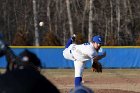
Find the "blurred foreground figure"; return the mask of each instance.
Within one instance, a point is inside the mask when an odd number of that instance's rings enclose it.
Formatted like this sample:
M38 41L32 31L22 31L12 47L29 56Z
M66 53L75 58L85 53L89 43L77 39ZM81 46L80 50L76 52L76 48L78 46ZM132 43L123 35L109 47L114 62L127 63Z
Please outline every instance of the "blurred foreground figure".
M5 56L6 58L7 64L6 68L6 72L13 70L15 67L18 67L14 65L18 65L21 61L15 54L9 46L3 39L2 35L0 33L0 57Z
M24 51L20 54L18 58L20 58L20 61L22 62L16 61L19 62L19 63L15 65L14 69L11 70L6 72L6 73L0 75L0 93L60 93L58 89L57 89L55 85L48 80L40 73L39 69L38 69L41 65L40 59L33 53L28 50L26 50Z
M16 56L10 47L0 38L0 57L5 56L6 56L7 62L6 72L4 74L0 74L0 93L60 93L56 86L52 83L45 77L41 74L39 68L41 67L41 63L39 58L33 53L26 49L21 53L20 52L19 56Z
M7 64L6 68L6 72L11 71L16 68L23 69L21 68L27 67L31 67L37 70L39 70L40 66L41 68L41 63L39 58L33 53L26 49L21 53L20 52L19 56L15 55L14 51L7 45L9 44L5 44L7 43L0 37L0 57L5 56L6 58Z
M55 85L48 80L42 75L37 71L33 69L28 68L20 69L17 68L13 70L0 75L0 93L60 93L58 89L57 89Z
M40 59L36 56L37 55L33 53L26 49L25 51L24 49L24 51L20 53L18 57L20 58L21 62L19 66L17 67L20 69L27 68L31 68L37 71L40 71L41 66L41 62Z

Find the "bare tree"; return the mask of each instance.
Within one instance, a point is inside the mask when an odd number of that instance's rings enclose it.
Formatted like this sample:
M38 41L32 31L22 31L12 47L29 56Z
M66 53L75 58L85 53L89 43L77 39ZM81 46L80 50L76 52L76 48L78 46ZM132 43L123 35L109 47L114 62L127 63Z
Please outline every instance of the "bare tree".
M113 4L112 0L110 0L110 32L113 32L113 24L114 26L113 21Z
M84 30L85 24L86 12L87 12L89 8L88 9L89 4L88 0L85 0L85 6L83 6L84 8L82 21L82 35L84 35L84 32L85 28Z
M89 7L90 5L89 9L90 7L89 12L89 27L88 32L89 30L88 35L88 41L91 41L92 34L93 28L93 23L92 25L93 21L93 0L90 0L89 4L90 2Z
M140 1L138 0L0 0L0 14L1 12L0 21L0 26L1 28L0 33L4 33L5 40L7 40L9 44L13 44L11 43L17 39L13 37L17 34L19 30L22 26L22 30L28 33L28 38L31 45L35 45L35 42L41 43L36 45L43 45L41 41L44 41L44 35L50 31L51 32L59 39L64 46L65 44L67 39L74 33L76 34L81 33L86 42L91 40L92 35L97 35L97 34L101 35L105 37L105 41L107 45L131 45L140 44L133 41L138 40L139 40L140 34L139 36L140 24L140 9L139 5ZM39 21L43 21L45 25L41 27L37 25ZM33 7L34 4L33 1L36 1L36 14ZM35 37L35 31L37 31L38 29L38 35L37 33ZM37 18L37 22L35 22L35 18ZM35 27L39 27L36 30ZM37 17L35 17L35 13L37 16ZM46 42L48 41L45 38ZM34 22L36 23L35 25ZM37 40L38 37L38 42Z
M36 4L36 0L33 0L33 8L34 18L34 22L35 34L35 46L39 46L39 38L38 27L37 14Z
M49 28L48 26L49 31L52 31L51 21L50 12L50 0L48 0L47 5L47 20L48 18Z
M120 41L120 34L119 36L120 32L120 0L116 0L116 6L117 6L116 10L117 22L117 42L119 45Z
M71 14L70 8L70 4L69 0L66 0L67 12L69 23L70 35L73 35L74 31L73 30L73 26Z
M124 8L125 8L124 12L127 14L125 18L124 17L125 21L124 19L125 24L125 28L124 26L126 32L130 38L129 39L131 40L129 41L133 43L130 43L133 45L134 40L133 39L132 29L131 29L134 24L133 19L132 11L130 7L131 7L130 2L129 0L124 0ZM129 8L129 15L127 12ZM125 40L129 40L128 39L127 37ZM128 16L130 16L130 20L129 17ZM130 42L128 41L126 41L128 42Z

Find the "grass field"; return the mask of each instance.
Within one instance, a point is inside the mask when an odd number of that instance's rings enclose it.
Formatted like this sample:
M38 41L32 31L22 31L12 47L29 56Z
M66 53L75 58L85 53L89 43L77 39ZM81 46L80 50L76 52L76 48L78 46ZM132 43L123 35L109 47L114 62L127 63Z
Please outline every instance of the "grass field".
M90 88L96 93L140 93L140 69L105 69L104 68L103 73L94 73L90 70L92 69L85 69L85 70L83 74L83 85L84 85ZM73 80L74 82L74 70L72 69L43 69L42 72L43 75L48 78L51 82L55 84L58 89L60 89L61 93L68 93L70 92L68 91L74 87Z
M83 85L88 87L92 89L95 93L140 93L140 69L103 69L103 73L96 73L91 71L91 69L85 69L84 73L83 74ZM70 89L74 88L74 70L72 69L42 69L41 72L44 76L50 80L60 91L62 93L69 93ZM4 69L1 69L0 72L3 73L4 71Z

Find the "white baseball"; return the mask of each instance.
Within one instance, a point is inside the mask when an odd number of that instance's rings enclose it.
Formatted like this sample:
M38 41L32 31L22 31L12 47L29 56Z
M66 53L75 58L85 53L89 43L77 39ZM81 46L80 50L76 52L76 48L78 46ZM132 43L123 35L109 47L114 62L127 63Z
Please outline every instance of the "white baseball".
M44 24L44 22L41 22L40 21L39 26L43 26Z

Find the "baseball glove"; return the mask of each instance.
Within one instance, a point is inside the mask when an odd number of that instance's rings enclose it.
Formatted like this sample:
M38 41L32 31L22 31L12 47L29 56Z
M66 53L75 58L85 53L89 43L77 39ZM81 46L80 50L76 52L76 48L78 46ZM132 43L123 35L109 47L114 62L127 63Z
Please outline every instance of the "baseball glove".
M97 62L93 62L92 67L92 71L95 72L99 72L97 73L101 72L102 74L102 64L100 62L96 61Z

